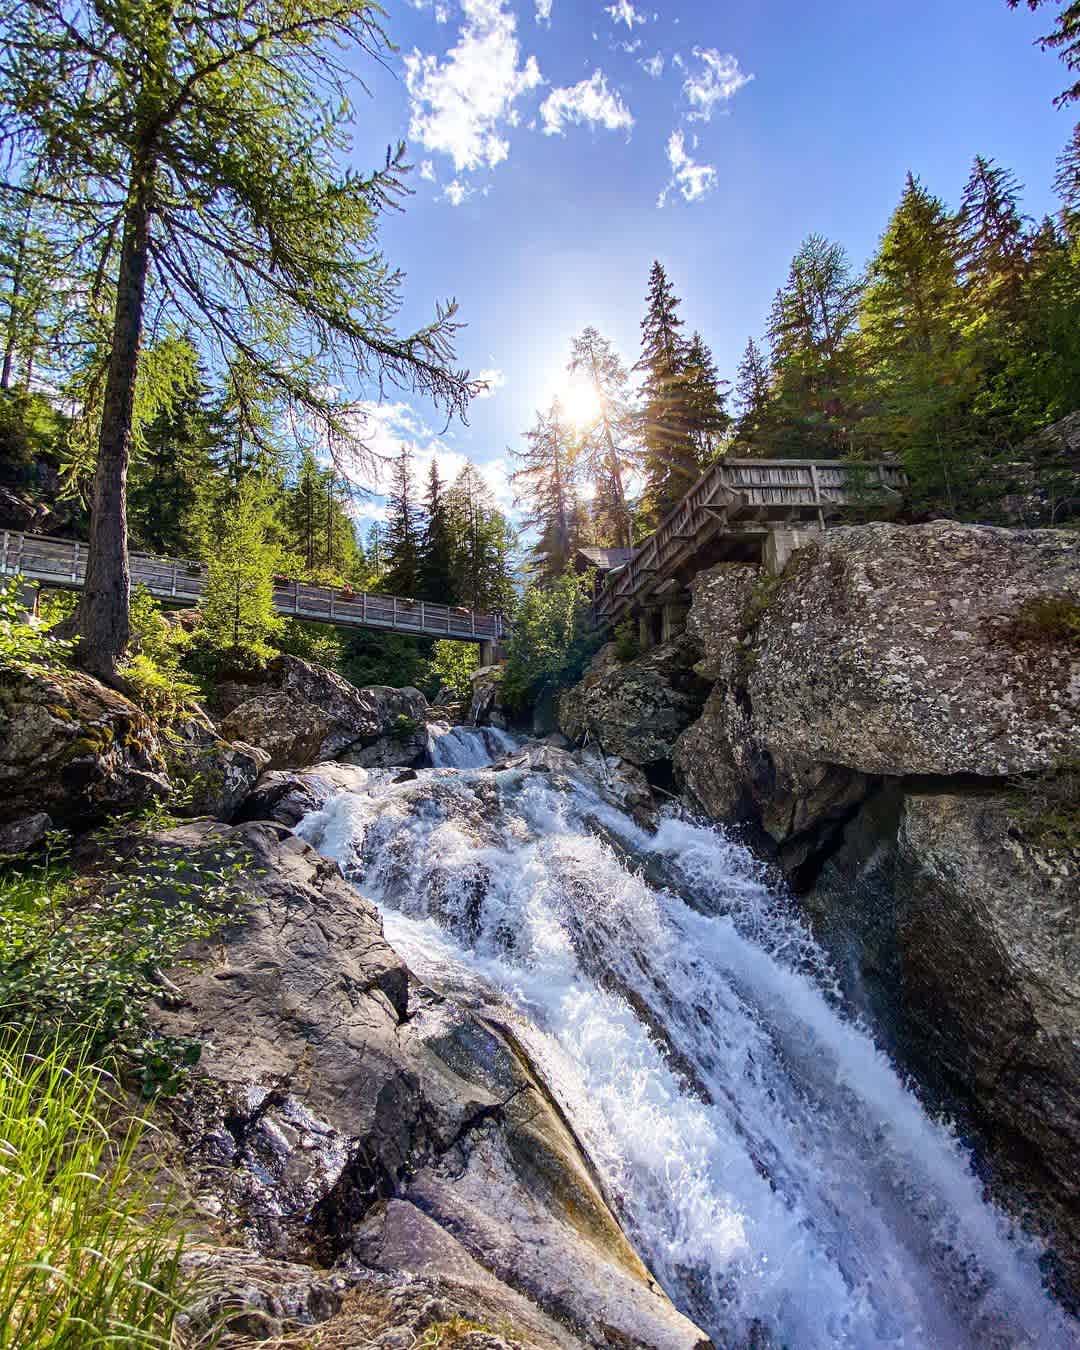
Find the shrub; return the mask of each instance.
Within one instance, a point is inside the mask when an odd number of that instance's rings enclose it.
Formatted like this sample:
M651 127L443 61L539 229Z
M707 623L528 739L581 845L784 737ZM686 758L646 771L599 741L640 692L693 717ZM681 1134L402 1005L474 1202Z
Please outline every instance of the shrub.
M74 644L53 637L41 623L27 621L20 595L25 582L21 576L17 575L0 583L0 667L43 670L61 664L70 657Z
M471 692L471 676L479 667L479 651L475 644L446 640L436 642L429 670L427 682L433 697L441 687L448 689L459 699L467 699Z
M637 623L632 620L627 620L617 626L614 633L615 654L617 659L624 664L634 660L641 652Z
M173 1325L189 1287L180 1268L181 1241L134 1166L134 1158L144 1126L137 1120L117 1118L122 1108L111 1092L111 1080L79 1054L73 1056L55 1046L31 1054L23 1040L0 1045L0 1350L76 1350L93 1345L167 1347L173 1344Z
M417 719L403 713L395 718L390 731L391 737L404 745L412 740L421 730L424 724Z
M159 719L168 720L178 717L190 710L200 693L199 687L186 678L182 663L192 642L192 637L178 625L169 624L159 604L141 584L133 592L130 608L132 640L129 657L121 667L120 673L131 688L133 696L146 710Z
M339 630L291 618L284 621L280 632L271 639L273 646L280 651L324 666L341 674L344 646Z

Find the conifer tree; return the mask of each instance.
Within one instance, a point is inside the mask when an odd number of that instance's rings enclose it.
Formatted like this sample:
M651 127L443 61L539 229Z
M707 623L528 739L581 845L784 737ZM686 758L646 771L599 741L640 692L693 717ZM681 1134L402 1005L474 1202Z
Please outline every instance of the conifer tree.
M466 462L446 496L453 561L453 591L457 603L487 612L506 612L512 608L514 592L514 571L513 554L517 539L506 517L496 508L493 494L474 465Z
M457 604L454 585L454 558L449 507L437 463L433 457L430 467L424 506L425 523L420 548L418 576L418 596L423 599L444 604Z
M543 581L551 581L565 570L580 542L581 513L577 490L577 475L571 431L557 398L547 413L538 413L534 428L525 434L526 447L522 452L510 451L521 467L510 476L517 495L515 501L525 507L524 524L539 536L530 556L529 570Z
M590 325L573 342L568 370L571 375L587 381L596 394L597 412L593 424L579 429L578 451L582 470L594 484L593 523L602 543L629 548L633 542L633 521L627 486L628 481L641 459L637 443L638 425L631 401L628 372L610 341Z
M970 321L983 325L999 318L1004 322L1015 320L1027 266L1026 221L1019 208L1020 186L1012 173L983 156L976 156L964 190L958 220L962 280L965 304Z
M767 359L755 339L749 338L737 371L735 401L739 416L736 426L737 447L740 452L766 455L768 448L764 440L770 404L770 372Z
M412 455L408 446L403 444L393 463L391 485L388 495L389 509L385 533L386 570L380 587L387 593L409 598L418 596L420 556L420 515L416 498L416 490L412 472Z
M5 165L41 171L31 186L16 177L0 181L0 196L47 201L59 246L81 276L96 263L111 313L108 360L100 406L86 583L68 627L84 665L107 679L114 678L130 634L126 483L132 443L139 358L149 315L192 331L203 349L253 365L262 381L332 435L349 436L352 411L335 393L351 377L418 388L455 413L463 410L474 386L452 367L453 309L437 309L433 323L399 338L389 324L399 305L399 276L379 255L375 234L379 214L401 191L402 151L369 176L335 169L357 58L382 51L381 10L370 0L272 0L260 5L221 6L205 0L122 0L98 5L36 0L5 7L0 22L0 79Z
M261 662L273 654L268 642L282 627L273 605L273 577L277 554L270 540L269 507L264 486L252 475L238 485L233 500L221 510L212 510L204 517L202 557L206 567L206 589L200 605L200 639L212 649L237 662Z
M701 466L691 434L684 377L687 365L687 343L681 331L684 322L679 315L680 303L661 263L657 260L651 268L646 315L641 324L642 352L636 367L644 376L641 421L646 478L645 511L649 524L655 526L678 502L699 475Z
M703 468L715 458L731 420L726 409L727 381L720 381L713 355L700 334L695 332L687 350L683 382L687 407L687 426L699 466Z
M855 325L860 291L842 245L815 234L808 236L793 259L785 285L776 294L768 324L776 424L771 453L790 456L838 455L846 450L852 417L849 352L845 342Z

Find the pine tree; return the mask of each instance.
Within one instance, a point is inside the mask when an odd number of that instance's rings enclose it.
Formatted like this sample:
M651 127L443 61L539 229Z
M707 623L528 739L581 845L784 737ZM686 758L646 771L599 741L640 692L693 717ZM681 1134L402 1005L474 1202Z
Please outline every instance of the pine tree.
M448 505L437 463L433 457L430 467L427 490L424 503L425 523L420 549L417 595L422 599L443 604L455 604L453 540Z
M531 554L529 570L544 581L551 581L565 570L580 542L581 511L577 491L577 477L572 438L560 402L556 399L547 413L538 413L535 427L525 435L526 450L510 453L522 466L510 476L517 495L515 501L525 507L524 524L539 536Z
M400 452L393 462L391 489L388 495L389 505L385 539L386 569L380 588L387 593L410 598L418 595L420 552L420 515L416 500L416 491L412 473L412 455L407 445L402 445Z
M970 322L980 325L998 319L1008 323L1016 318L1027 265L1026 221L1019 208L1020 185L1009 171L982 156L976 156L963 195L958 221L961 275L965 305Z
M754 339L749 338L737 371L735 400L739 415L736 427L737 450L741 453L767 455L767 446L763 439L769 415L771 395L769 366L766 357Z
M768 321L773 389L774 432L771 453L796 457L833 456L845 452L852 418L849 353L845 341L855 326L860 290L843 247L817 234L807 237L792 261L787 281L777 293Z
M633 522L627 483L640 461L637 420L631 402L628 372L609 340L590 325L573 342L568 370L571 375L587 381L596 395L597 410L595 422L579 430L578 451L582 470L593 482L593 524L600 542L618 547L631 547L633 542Z
M687 350L683 381L687 405L687 426L698 464L703 468L717 456L721 441L732 422L726 408L728 382L720 381L715 361L700 333L695 332Z
M458 603L486 612L507 612L513 607L515 533L507 519L496 507L493 494L474 465L466 463L446 495L447 511L453 561L453 591Z
M1056 0L1060 7L1054 30L1039 40L1044 48L1057 51L1069 71L1073 73L1080 72L1080 0ZM1061 93L1054 102L1060 107L1080 100L1080 77L1072 85ZM1026 0L1027 7L1034 12L1050 0ZM1016 8L1025 0L1006 0L1010 8Z
M699 475L701 467L691 433L684 376L687 368L687 343L682 334L683 321L679 316L680 302L659 260L651 268L646 315L642 322L642 354L635 368L644 374L641 422L646 476L645 515L653 528L677 503Z
M238 485L233 501L222 510L212 507L204 514L202 559L206 567L206 588L200 607L200 639L212 649L236 661L263 661L272 654L269 639L280 630L281 622L274 612L273 579L277 554L269 539L269 509L265 487L251 476Z

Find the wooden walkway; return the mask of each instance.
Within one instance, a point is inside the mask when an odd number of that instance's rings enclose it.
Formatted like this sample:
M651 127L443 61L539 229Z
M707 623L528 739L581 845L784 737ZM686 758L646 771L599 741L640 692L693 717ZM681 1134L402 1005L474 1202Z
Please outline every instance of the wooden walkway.
M711 465L651 537L635 551L629 563L610 574L595 600L596 623L608 626L628 612L655 598L658 590L685 581L696 571L725 556L753 556L771 531L812 523L824 528L828 516L850 507L881 511L886 502L894 503L906 484L904 473L896 464L798 460L722 459Z
M377 629L400 633L480 643L497 643L509 633L509 625L502 615L481 614L469 609L379 594L353 593L288 581L275 584L274 601L278 613L343 628ZM80 542L5 530L0 539L0 575L20 575L54 588L81 589L85 581L86 545ZM205 570L195 562L132 552L130 559L132 585L141 584L158 599L177 605L196 604L206 590Z

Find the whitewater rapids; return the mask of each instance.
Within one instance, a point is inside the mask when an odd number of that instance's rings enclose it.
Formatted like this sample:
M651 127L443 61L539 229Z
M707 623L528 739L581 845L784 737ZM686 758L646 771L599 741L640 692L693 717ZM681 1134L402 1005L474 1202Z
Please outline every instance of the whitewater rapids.
M784 897L771 892L754 857L722 833L670 814L653 834L604 800L603 786L580 774L537 773L505 733L454 728L432 737L433 767L407 782L357 769L355 785L301 822L298 831L380 905L389 941L421 978L459 998L497 1007L531 1054L588 1150L627 1232L676 1305L723 1346L753 1343L795 1349L1080 1347L1080 1332L1043 1289L1036 1245L985 1198L967 1153L949 1129L931 1119L865 1031L841 1013L826 960Z

